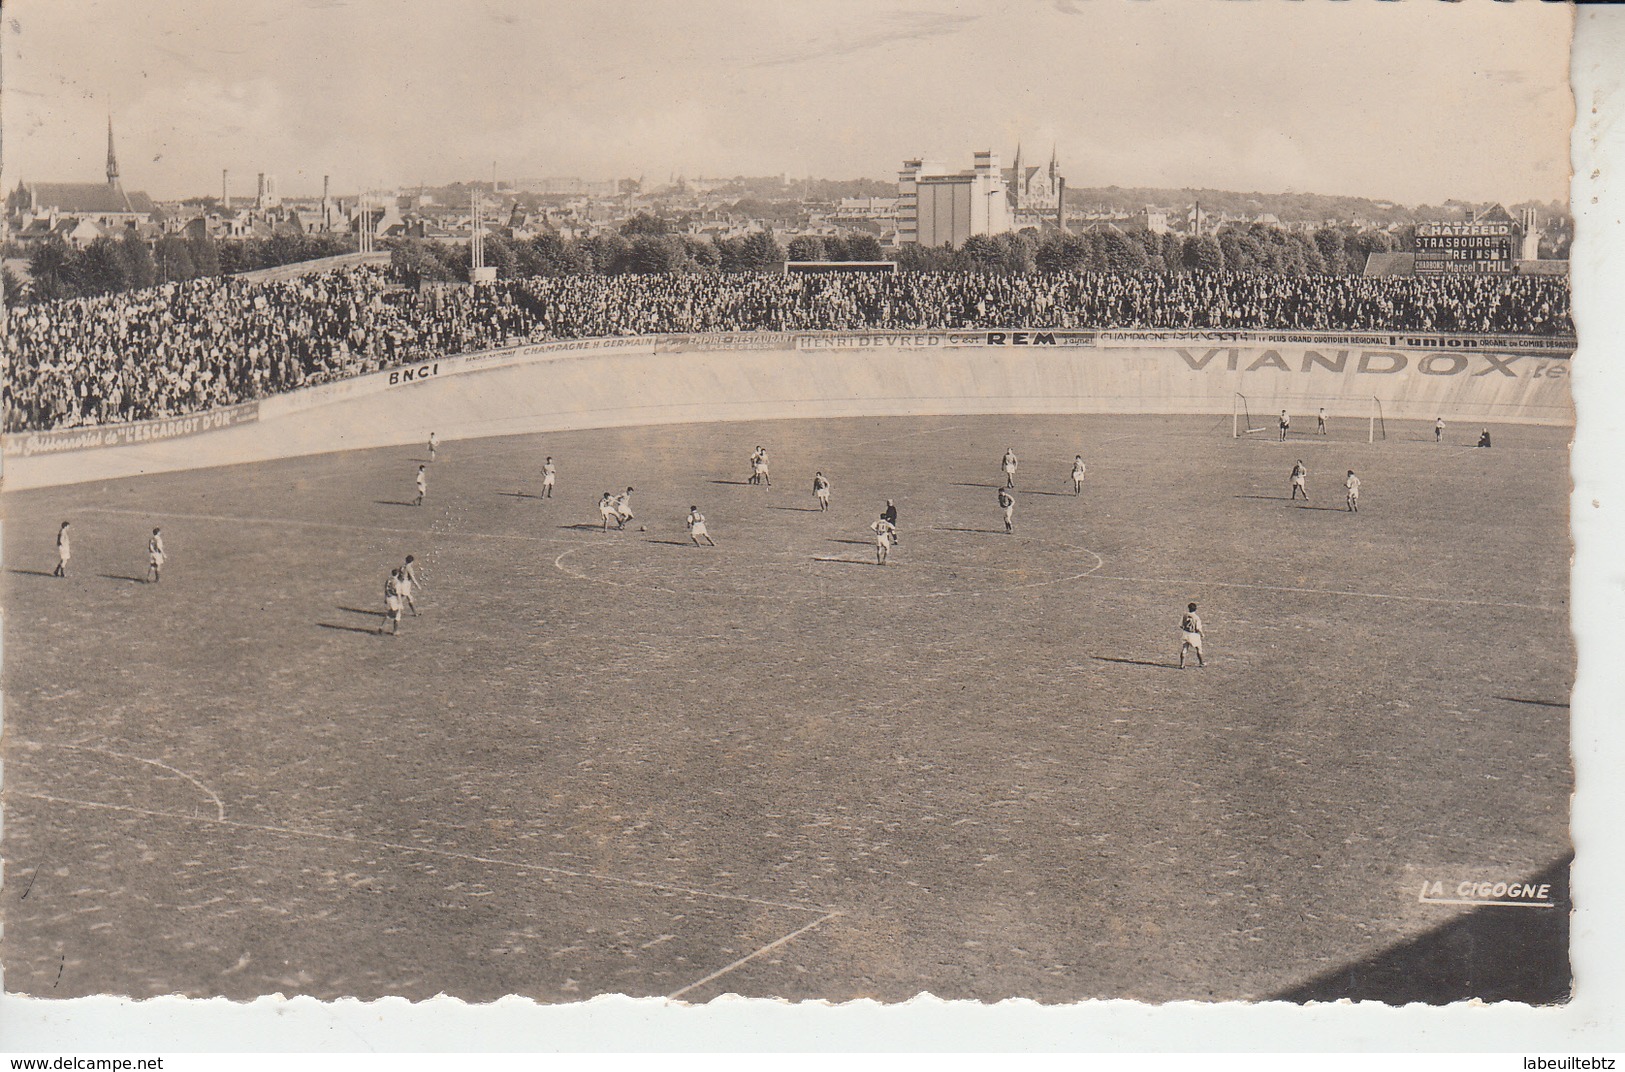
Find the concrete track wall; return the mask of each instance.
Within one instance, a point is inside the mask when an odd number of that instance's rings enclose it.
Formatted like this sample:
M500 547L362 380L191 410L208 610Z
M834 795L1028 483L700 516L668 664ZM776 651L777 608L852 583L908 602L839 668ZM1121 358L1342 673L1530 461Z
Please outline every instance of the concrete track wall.
M7 437L4 481L9 490L423 441L432 429L443 440L558 430L668 423L852 416L994 413L1161 413L1230 414L1241 392L1256 425L1269 424L1283 407L1302 425L1322 405L1336 418L1368 417L1377 398L1386 419L1446 419L1456 424L1574 423L1566 347L1514 340L1292 335L1053 332L1008 331L667 337L528 345L383 372L261 401L256 414L216 426L132 432Z

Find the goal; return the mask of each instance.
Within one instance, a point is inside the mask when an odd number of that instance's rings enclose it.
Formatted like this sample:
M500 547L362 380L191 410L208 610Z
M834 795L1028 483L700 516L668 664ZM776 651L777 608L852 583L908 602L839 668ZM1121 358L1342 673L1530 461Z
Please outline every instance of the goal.
M1239 392L1234 394L1233 407L1233 427L1232 432L1233 438L1238 438L1244 435L1267 431L1266 427L1260 423L1256 425L1250 413L1247 397Z
M1379 439L1386 440L1386 431L1381 400L1373 395L1368 436L1368 442L1374 443Z

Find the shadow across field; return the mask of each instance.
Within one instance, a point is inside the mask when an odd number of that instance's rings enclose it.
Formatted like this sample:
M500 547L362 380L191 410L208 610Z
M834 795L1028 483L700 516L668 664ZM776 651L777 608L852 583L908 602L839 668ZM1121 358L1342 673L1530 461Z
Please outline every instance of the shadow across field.
M1410 941L1272 996L1270 1000L1297 1002L1378 1001L1392 1005L1419 1003L1441 1005L1477 998L1486 1002L1513 1001L1539 1005L1561 1003L1570 996L1572 977L1568 953L1570 922L1568 887L1571 853L1524 882L1533 885L1551 884L1555 907L1547 909L1498 905L1478 907Z
M97 575L105 579L128 582L138 584L147 584L146 578L126 575L121 575L102 573Z
M813 556L812 560L816 562L866 565L867 566L880 565L877 561L870 559L863 559L836 557Z
M991 489L995 489L1007 486L1002 484L969 482L956 482L951 486L960 487L969 487Z
M381 618L386 616L386 612L373 609L365 609L343 606L339 606L334 608L343 612Z
M823 512L817 507L770 506L766 508L773 510L791 512Z
M500 492L496 494L507 497L522 499L546 500L548 496L521 492Z
M345 631L369 635L379 635L378 627L365 627L345 624L322 622L317 622L318 627L338 631Z
M1497 696L1493 698L1503 701L1528 705L1567 710L1571 705L1567 702L1558 702L1503 696Z
M55 578L55 574L49 571L45 571L15 568L10 568L8 572L19 575L43 577L48 578Z
M992 534L1003 535L1008 534L1003 530L984 529L976 528L950 527L937 527L932 531L981 534Z
M718 485L745 486L752 486L748 480L736 480L714 479L709 482Z
M1141 666L1154 668L1179 670L1178 663L1167 663L1133 659L1101 656L1092 656L1098 661L1103 661L1112 663Z
M416 507L418 504L408 501L386 500L375 500L374 505L380 505L406 507Z

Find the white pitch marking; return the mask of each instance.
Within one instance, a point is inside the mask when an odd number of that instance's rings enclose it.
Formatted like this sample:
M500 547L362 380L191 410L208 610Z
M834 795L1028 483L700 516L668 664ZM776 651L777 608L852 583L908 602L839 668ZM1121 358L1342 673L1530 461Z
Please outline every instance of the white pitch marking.
M160 761L100 748L45 742L23 742L18 743L24 746L46 747L93 753L148 764L168 771L186 780L205 794L215 805L217 812L217 821L224 821L226 817L226 810L219 796L210 788L195 777L174 767Z
M272 518L181 513L164 511L140 511L105 507L83 509L79 513L104 514L204 521L233 524L258 524L365 532L402 534L424 537L444 535L496 540L512 540L543 543L567 543L575 541L561 537L543 537L520 534L497 534L456 530L428 530L317 521L289 518Z
M560 875L584 880L617 883L637 887L804 912L824 912L834 916L839 913L823 907L775 901L685 887L667 883L579 871L509 860L504 860L416 845L402 844L320 831L303 830L225 819L215 819L95 801L78 800L31 792L13 791L14 795L64 805L96 808L177 820L206 823L294 837L305 837L403 852L417 853L490 865Z
M1558 611L1564 608L1543 605L1496 601L1460 599L1389 593L1353 591L1190 579L1176 579L1106 575L1092 571L1079 575L1101 580L1157 584L1174 586L1220 587L1307 594L1423 602L1450 605L1484 606L1545 611Z
M1090 576L1104 567L1104 560L1099 554L1088 549L1055 541L1028 537L1016 537L1013 542L1046 544L1089 556L1095 560L1095 565L1082 572L1035 582L988 590L953 590L891 594L890 599L920 599L959 596L978 596L995 592L1017 591L1065 583ZM603 544L589 544L575 547L560 553L553 564L568 576L591 583L629 589L637 589L679 596L678 590L651 584L641 585L596 578L566 566L563 560L579 551L590 550ZM745 598L767 599L779 602L866 600L873 597L868 595L833 595L821 593L796 594L780 591L768 593L748 592L733 593ZM1021 568L951 563L929 563L945 569L966 568L1020 573L1026 571ZM766 552L753 555L748 551L731 548L726 552L729 556L785 558L797 552ZM870 563L870 559L810 556L808 562L831 562Z
M590 583L621 588L650 590L670 594L677 594L670 589L655 585L637 585L593 577L564 566L563 559L589 547L578 546L562 552L555 558L554 566L568 576Z
M939 428L922 430L889 437L859 441L853 445L863 446L894 442L904 439L965 429L972 426L966 425L956 425Z
M729 973L755 958L787 943L804 933L840 915L839 912L832 911L778 939L756 950L703 978L667 995L668 999L675 999L688 992L715 980Z

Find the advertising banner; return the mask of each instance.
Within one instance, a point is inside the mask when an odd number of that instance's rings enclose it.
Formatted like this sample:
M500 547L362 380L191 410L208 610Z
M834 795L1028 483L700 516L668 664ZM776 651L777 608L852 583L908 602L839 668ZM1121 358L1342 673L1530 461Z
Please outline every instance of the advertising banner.
M255 421L259 415L259 402L255 401L179 417L123 424L12 434L4 437L4 454L24 457L43 454L129 445L178 438Z

